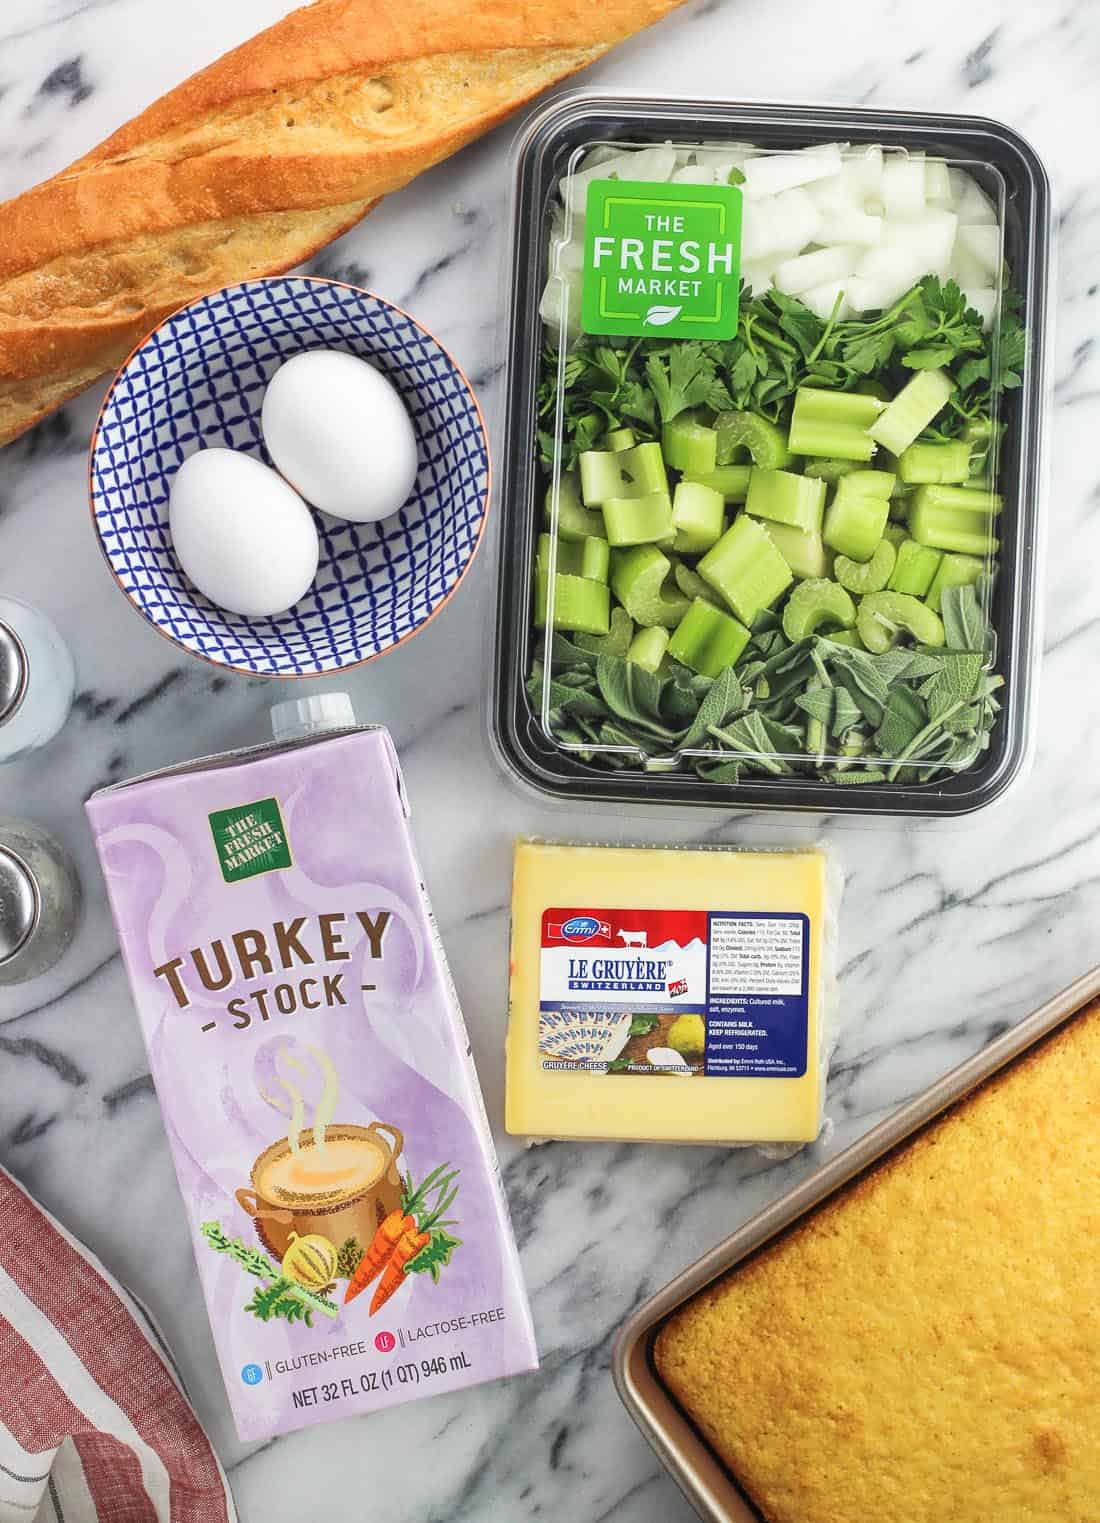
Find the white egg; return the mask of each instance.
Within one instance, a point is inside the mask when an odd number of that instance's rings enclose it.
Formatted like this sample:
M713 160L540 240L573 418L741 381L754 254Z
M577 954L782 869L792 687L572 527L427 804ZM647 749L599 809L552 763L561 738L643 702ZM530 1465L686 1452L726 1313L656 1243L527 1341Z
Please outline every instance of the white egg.
M355 522L377 521L396 513L411 496L417 473L417 443L411 421L399 393L383 374L362 359L336 350L314 350L299 354L283 364L269 382L262 405L262 427L266 445L277 468L312 505L333 516Z
M172 481L169 504L169 526L175 551L185 575L204 596L223 609L254 618L284 612L302 597L316 577L320 542L313 517L299 495L277 473L257 459L235 450L215 447L200 450L186 459Z

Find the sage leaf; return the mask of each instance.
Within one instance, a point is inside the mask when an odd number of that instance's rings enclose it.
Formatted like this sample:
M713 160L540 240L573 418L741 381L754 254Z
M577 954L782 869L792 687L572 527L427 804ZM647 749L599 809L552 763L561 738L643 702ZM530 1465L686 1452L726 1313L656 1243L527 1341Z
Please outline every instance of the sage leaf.
M733 716L741 712L747 700L747 696L733 668L726 669L716 678L700 706L696 718L680 742L681 749L691 749L699 746L706 738L713 727L721 727Z

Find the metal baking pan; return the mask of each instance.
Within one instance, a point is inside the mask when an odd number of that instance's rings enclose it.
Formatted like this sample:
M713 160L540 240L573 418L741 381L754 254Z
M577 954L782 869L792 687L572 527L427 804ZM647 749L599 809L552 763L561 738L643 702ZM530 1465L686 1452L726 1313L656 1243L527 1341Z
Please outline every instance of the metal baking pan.
M607 96L578 92L559 98L532 118L517 141L510 254L512 295L500 501L502 519L495 646L489 724L494 750L508 772L536 793L569 801L736 807L940 818L967 815L999 798L1025 768L1031 743L1037 673L1044 472L1042 461L1050 299L1051 195L1046 169L1028 142L1009 127L983 117L858 107ZM586 764L548 738L524 690L531 663L532 566L539 514L534 443L538 424L536 396L542 328L537 306L547 271L548 209L559 179L578 150L596 142L640 146L679 138L702 141L746 140L770 149L834 141L877 142L965 162L972 176L1003 187L1005 251L1031 340L1024 384L1004 397L1001 416L1009 427L998 487L1005 499L997 590L992 611L1007 699L988 750L977 764L949 778L911 785L895 783L846 788L813 778L752 778L733 784L714 783L685 772L608 771Z
M707 1523L759 1523L759 1515L740 1490L734 1478L681 1411L660 1380L652 1356L654 1339L669 1316L710 1284L789 1229L947 1109L1027 1051L1100 994L1100 968L1095 968L889 1117L775 1203L767 1207L643 1304L620 1330L613 1351L613 1378L624 1405L689 1502Z

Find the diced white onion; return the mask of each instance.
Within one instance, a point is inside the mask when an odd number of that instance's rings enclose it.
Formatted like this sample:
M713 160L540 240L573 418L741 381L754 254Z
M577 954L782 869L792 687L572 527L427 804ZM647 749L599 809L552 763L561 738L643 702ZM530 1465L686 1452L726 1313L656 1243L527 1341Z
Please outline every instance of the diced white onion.
M575 239L568 242L559 242L554 247L550 267L557 272L564 274L583 271L584 263L584 246L581 240Z
M954 280L963 289L980 289L989 283L987 269L962 246L960 239L956 237L956 242L948 268L948 277Z
M882 226L881 246L904 251L923 263L923 273L945 274L956 239L957 219L953 213L941 208L928 208L922 215L909 219L885 220Z
M972 308L982 316L983 329L987 331L991 328L993 317L998 305L998 292L990 288L967 288L963 293L968 307Z
M736 142L716 147L697 148L693 156L696 163L700 165L708 165L717 170L725 166L742 167L747 157L754 151L749 144Z
M749 199L776 195L838 173L841 167L841 157L838 145L830 144L789 153L774 153L748 159L744 166L745 181L744 192Z
M997 215L992 203L970 174L952 167L949 171L953 205L961 224L997 224Z
M948 166L944 160L932 158L925 161L925 196L928 203L937 205L948 206L953 199Z
M842 173L852 199L861 203L872 197L878 197L880 192L884 161L882 148L878 145L869 145L863 148L850 150L845 157Z
M845 286L847 299L853 310L862 313L872 310L879 310L890 306L896 295L900 295L906 287L896 290L896 282L891 281L889 285L883 280L857 275L853 275L847 279Z
M883 217L870 215L854 206L850 206L826 214L817 234L819 242L826 245L838 243L872 246L880 241L883 228Z
M792 295L799 295L827 282L839 280L853 271L858 253L855 247L844 245L835 245L799 255L781 262L775 270L775 285L779 290Z
M972 257L983 269L992 274L998 274L1001 260L1001 246L1000 231L996 225L974 224L960 224L958 231L958 240L961 250Z
M808 191L817 206L827 214L853 209L857 203L853 197L851 188L843 173L822 179L808 187Z
M825 320L841 296L840 316L888 308L924 274L933 273L956 280L988 329L996 313L1002 256L1001 231L992 202L972 175L939 159L869 146L853 149L843 144L817 145L793 152L766 153L743 144L710 145L692 150L666 144L624 151L600 144L585 156L579 171L561 181L562 198L578 226L566 239L567 211L559 204L551 212L551 276L541 298L540 313L556 341L565 315L565 339L572 340L579 332L583 261L583 220L589 183L604 178L694 185L729 184L731 171L744 167L741 278L754 294L774 287L798 298Z
M592 180L611 178L657 183L666 183L676 166L676 152L670 147L662 145L620 155L579 171L561 181L560 188L563 199L576 216L584 216L588 187Z
M742 263L740 271L741 279L746 283L753 294L761 293L768 290L772 284L772 274L775 262L769 258L755 261L749 261Z
M925 166L923 157L914 156L890 155L883 164L880 194L887 217L914 217L921 214L925 207Z
M827 320L832 314L838 295L842 299L837 313L838 319L842 319L850 314L851 309L846 290L848 282L845 278L823 282L803 292L800 298L807 307L823 320Z
M798 186L775 196L745 202L743 209L742 232L742 257L750 262L774 253L793 254L815 240L821 223L821 213L805 189Z
M587 153L577 167L579 172L587 171L608 163L618 158L623 157L621 149L609 144L602 144L596 146Z
M927 273L925 260L907 249L880 245L865 253L856 266L855 277L866 279L876 288L877 299L869 302L872 306L890 305L907 290L923 275ZM855 305L857 298L851 295L851 282L848 295Z
M581 277L579 273L573 272L565 275L551 276L548 280L540 300L539 313L552 339L557 340L565 315L565 337L572 340L580 331L581 291Z

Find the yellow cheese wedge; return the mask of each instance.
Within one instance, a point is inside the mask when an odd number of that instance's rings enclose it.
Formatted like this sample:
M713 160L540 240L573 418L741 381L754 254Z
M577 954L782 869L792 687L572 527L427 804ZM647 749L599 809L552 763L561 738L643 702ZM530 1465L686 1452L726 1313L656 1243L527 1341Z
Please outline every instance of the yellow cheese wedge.
M821 1037L822 997L829 920L827 860L820 850L783 852L559 846L520 841L514 861L510 1007L507 1045L506 1126L509 1133L543 1138L704 1142L806 1142L817 1137L822 1113Z

